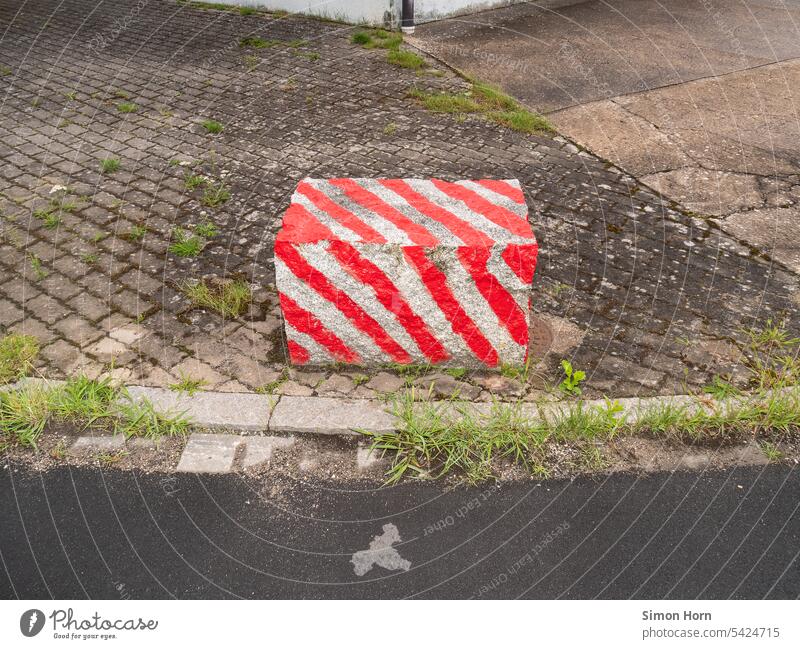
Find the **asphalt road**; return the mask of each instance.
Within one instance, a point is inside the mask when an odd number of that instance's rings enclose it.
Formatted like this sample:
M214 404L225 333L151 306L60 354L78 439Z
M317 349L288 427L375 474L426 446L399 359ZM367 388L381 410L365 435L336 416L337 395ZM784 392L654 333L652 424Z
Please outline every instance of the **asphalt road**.
M800 470L776 465L709 473L674 473L504 485L448 490L437 484L405 484L396 488L247 481L240 476L166 475L65 467L40 473L14 466L0 471L0 595L4 598L377 598L560 598L794 598L800 596Z

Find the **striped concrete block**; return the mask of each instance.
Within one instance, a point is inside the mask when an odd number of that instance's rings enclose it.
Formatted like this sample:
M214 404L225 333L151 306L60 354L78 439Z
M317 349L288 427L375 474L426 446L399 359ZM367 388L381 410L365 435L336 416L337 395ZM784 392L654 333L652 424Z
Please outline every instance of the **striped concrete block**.
M472 367L524 363L529 337L530 291L538 249L518 180L485 180L450 182L434 179L304 179L296 188L275 243L276 278L291 361L296 364L341 362L366 365L390 363L425 363Z

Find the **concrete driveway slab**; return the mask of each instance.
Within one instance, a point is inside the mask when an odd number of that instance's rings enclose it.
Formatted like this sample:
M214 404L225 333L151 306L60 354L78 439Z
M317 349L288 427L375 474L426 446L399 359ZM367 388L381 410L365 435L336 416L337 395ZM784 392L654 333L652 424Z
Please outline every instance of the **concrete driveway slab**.
M605 2L587 2L559 8L523 4L421 27L417 32L421 45L459 68L498 85L532 107L545 112L560 131L589 150L618 165L666 197L701 216L718 218L720 227L748 246L762 247L782 266L800 272L793 250L800 245L800 228L785 227L800 216L800 2L772 0L752 2L700 3L687 0L664 2L612 0ZM776 245L761 226L778 223L784 245Z

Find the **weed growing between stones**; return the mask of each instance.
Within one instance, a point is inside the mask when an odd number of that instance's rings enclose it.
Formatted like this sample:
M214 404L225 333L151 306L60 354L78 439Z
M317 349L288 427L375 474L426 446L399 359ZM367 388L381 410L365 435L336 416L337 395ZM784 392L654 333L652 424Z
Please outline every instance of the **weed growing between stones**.
M206 245L203 239L197 236L189 234L177 227L172 233L173 241L169 247L169 251L179 257L186 258L197 257Z
M213 134L217 134L223 131L224 127L220 122L213 120L204 120L201 124L204 129L209 133Z
M542 408L539 417L524 416L521 404L495 402L488 414L476 411L464 402L419 400L419 393L413 388L395 400L394 413L401 422L399 429L390 433L360 432L371 438L373 451L389 452L391 463L386 482L395 483L405 477L438 478L453 474L471 484L496 476L498 460L512 459L530 470L534 475L547 476L550 472L548 456L558 447L576 448L593 466L599 463L603 452L589 448L622 437L654 437L692 444L741 442L755 437L763 437L762 447L769 458L778 458L773 441L777 436L800 434L800 390L794 388L711 403L699 399L688 404L667 402L641 411L629 419L619 402L607 400L603 405L591 405L582 401Z
M746 365L754 391L745 395L720 379L708 389L688 398L659 401L656 405L625 410L619 402L606 399L600 404L583 401L539 403L532 415L531 404L495 402L487 413L459 400L437 401L413 387L395 397L393 411L401 423L396 431L385 433L359 431L372 439L372 450L389 453L391 463L386 480L392 484L406 477L437 478L452 474L471 484L496 476L499 460L513 459L536 475L548 475L551 470L550 456L560 447L577 451L586 469L603 467L602 445L621 437L647 437L689 444L732 444L757 439L763 454L772 462L784 458L776 443L780 438L800 436L800 391L798 367L799 338L790 337L782 325L768 322L764 329L746 331ZM578 396L584 373L574 370L566 360L562 362L566 377L561 391Z
M559 385L559 389L566 395L575 396L579 396L582 392L580 385L586 378L585 372L581 370L575 370L569 361L564 359L561 364L565 377Z
M387 60L390 64L409 69L419 70L427 66L423 58L412 52L398 49L388 51L387 56Z
M148 230L145 226L137 225L133 225L130 229L124 236L126 238L131 241L139 241L144 238Z
M0 384L15 381L26 376L33 369L33 363L39 354L39 343L33 336L18 334L10 334L0 339Z
M163 413L157 412L151 403L145 399L133 399L125 389L115 385L108 379L90 379L84 376L77 376L69 379L62 384L28 384L13 390L0 392L0 450L15 446L36 448L38 439L49 424L69 423L80 429L103 428L128 437L136 436L158 439L164 436L181 435L187 433L190 423L183 414Z
M208 207L216 207L228 201L231 196L230 192L222 180L216 183L208 181L201 197L201 203Z
M428 66L423 58L413 52L400 49L403 39L401 34L380 29L356 31L350 39L353 44L359 45L366 49L387 49L387 62L393 65L414 70L422 70Z
M252 298L250 286L242 280L232 280L211 284L202 279L200 282L186 283L180 288L184 293L196 306L209 308L219 313L225 317L234 318L241 314L248 306Z
M409 92L409 96L417 100L429 111L451 114L462 117L468 114L478 114L493 122L523 133L551 133L555 130L545 117L527 109L512 98L491 86L478 82L472 82L472 89L466 93L428 92L413 87Z
M42 221L45 227L49 229L55 229L61 224L64 213L71 213L78 208L78 203L74 201L69 201L62 197L51 199L49 205L45 208L41 208L33 211L33 216Z
M100 164L100 169L103 174L109 174L115 172L119 169L121 164L119 158L109 157L102 160Z
M193 396L205 386L207 382L203 379L194 379L189 376L182 373L178 382L168 386L170 390L188 395L189 397Z

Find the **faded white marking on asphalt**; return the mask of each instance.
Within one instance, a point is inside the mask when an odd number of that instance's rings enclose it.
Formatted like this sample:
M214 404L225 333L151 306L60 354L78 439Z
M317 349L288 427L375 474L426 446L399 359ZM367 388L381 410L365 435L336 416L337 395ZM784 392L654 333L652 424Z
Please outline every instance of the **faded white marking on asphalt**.
M354 566L354 571L357 576L363 576L376 565L389 570L399 570L408 571L411 565L410 561L403 559L393 545L401 541L401 537L397 528L394 524L384 524L383 529L383 534L374 537L367 550L362 550L353 554L351 562Z

